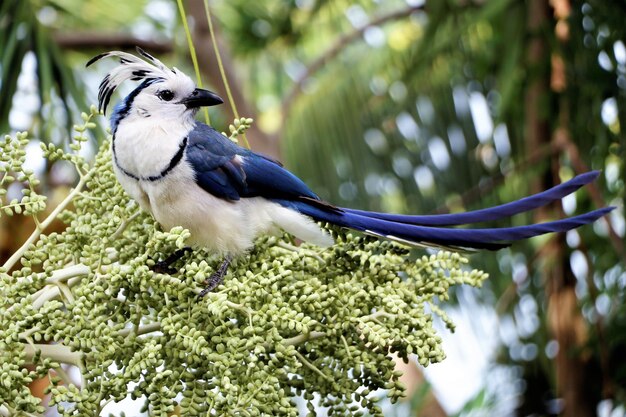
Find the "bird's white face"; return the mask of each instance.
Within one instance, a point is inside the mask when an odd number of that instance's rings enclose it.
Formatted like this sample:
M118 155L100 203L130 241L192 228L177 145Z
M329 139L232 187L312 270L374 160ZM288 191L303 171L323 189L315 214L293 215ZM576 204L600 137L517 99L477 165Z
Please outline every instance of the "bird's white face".
M191 96L196 88L195 83L186 75L177 70L177 75L168 79L156 81L140 91L133 101L132 107L140 115L146 117L153 117L161 120L174 118L179 119L193 118L199 107L187 105L186 99Z

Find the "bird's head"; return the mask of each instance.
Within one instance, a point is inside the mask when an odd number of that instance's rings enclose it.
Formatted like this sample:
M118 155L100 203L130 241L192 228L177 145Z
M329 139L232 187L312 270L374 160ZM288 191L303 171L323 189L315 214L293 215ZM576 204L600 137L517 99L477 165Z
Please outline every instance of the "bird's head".
M213 92L197 88L192 79L181 71L175 68L170 69L158 60L138 47L137 49L141 57L118 51L111 51L94 57L88 62L87 66L105 57L118 57L121 64L114 68L105 76L100 85L98 97L99 105L99 110L106 112L111 96L117 87L126 80L141 81L141 84L124 99L112 118L112 124L117 124L120 117L127 115L131 112L135 112L141 117L153 117L158 120L169 119L173 117L192 120L199 107L221 104L223 100Z

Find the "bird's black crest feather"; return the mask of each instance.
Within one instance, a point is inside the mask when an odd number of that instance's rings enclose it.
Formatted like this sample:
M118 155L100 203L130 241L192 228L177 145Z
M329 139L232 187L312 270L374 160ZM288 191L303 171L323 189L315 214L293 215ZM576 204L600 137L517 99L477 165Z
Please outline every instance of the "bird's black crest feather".
M110 101L112 95L119 85L126 80L138 81L157 80L163 80L177 75L177 73L170 69L154 57L142 49L137 46L137 51L140 56L136 56L125 52L117 51L111 51L97 55L88 61L86 66L90 66L97 61L107 57L118 57L120 64L108 73L103 79L99 87L98 100L98 106L100 111L105 111Z

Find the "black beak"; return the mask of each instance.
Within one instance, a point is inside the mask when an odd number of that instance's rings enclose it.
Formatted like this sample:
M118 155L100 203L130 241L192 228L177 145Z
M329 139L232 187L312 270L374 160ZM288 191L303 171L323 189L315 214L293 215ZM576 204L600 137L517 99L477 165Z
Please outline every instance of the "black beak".
M202 89L196 88L189 96L181 100L180 103L185 104L187 108L196 108L204 106L211 106L218 105L223 103L223 99L214 93L210 91Z

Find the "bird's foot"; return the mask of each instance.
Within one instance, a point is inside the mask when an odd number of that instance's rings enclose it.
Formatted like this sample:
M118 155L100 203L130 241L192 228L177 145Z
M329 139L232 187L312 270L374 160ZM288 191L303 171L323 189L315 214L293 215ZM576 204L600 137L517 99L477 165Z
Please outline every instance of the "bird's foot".
M160 261L156 261L154 265L149 268L156 273L172 275L179 271L175 269L170 267L172 264L181 258L188 252L192 250L190 247L186 247L177 250L169 256L164 260Z
M203 282L204 289L198 294L198 298L203 298L207 294L213 290L223 282L224 276L226 274L220 274L217 272L215 272Z
M207 294L213 290L222 283L227 272L229 266L232 259L230 256L227 256L222 263L218 269L206 279L203 283L204 289L198 294L198 298L203 298Z
M177 270L168 266L170 265L165 261L156 261L155 264L150 267L151 270L156 273L163 274L171 275L176 274Z

